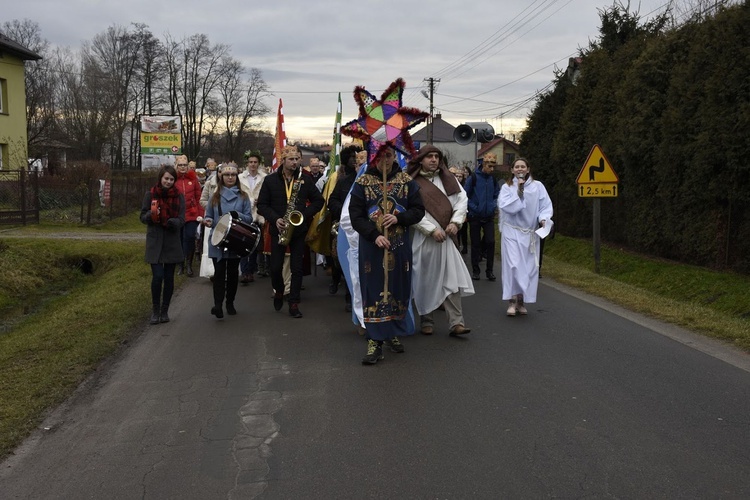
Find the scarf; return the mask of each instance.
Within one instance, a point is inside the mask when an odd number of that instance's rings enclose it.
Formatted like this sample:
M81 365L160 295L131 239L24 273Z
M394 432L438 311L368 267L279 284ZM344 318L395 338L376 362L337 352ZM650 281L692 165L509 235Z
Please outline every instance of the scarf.
M160 223L165 228L169 219L179 217L180 213L180 194L178 190L174 185L170 189L165 189L158 183L156 186L152 187L151 192L152 202L157 200L158 204Z
M431 180L435 176L431 173L425 173L420 171L414 180L419 185L423 203L427 212L433 216L444 231L451 220L453 212L453 208L447 195L440 190Z

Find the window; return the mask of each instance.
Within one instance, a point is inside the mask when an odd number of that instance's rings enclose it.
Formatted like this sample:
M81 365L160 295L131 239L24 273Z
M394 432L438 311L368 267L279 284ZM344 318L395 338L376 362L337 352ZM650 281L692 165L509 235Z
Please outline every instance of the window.
M508 165L512 165L514 162L516 157L515 153L506 153L505 156L505 164Z
M7 105L7 85L5 79L0 78L0 114L6 113Z

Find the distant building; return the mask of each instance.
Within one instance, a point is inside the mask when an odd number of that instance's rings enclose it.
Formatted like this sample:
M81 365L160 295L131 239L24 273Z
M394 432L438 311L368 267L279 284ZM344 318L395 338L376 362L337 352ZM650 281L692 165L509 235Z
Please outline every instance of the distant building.
M28 168L28 142L26 112L25 74L25 60L40 60L41 56L12 40L0 31L0 169L13 170Z
M515 142L509 140L501 136L497 136L493 141L481 145L478 155L480 159L485 153L495 153L498 159L496 171L501 172L509 172L512 165L516 158L520 156L520 152L519 145Z

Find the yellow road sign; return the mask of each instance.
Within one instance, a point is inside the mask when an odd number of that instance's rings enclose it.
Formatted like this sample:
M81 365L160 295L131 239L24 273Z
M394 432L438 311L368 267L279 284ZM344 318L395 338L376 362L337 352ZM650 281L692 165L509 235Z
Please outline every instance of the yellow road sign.
M582 183L578 185L578 197L618 197L618 183Z
M619 179L599 145L594 145L576 180L576 184L608 183L606 184L618 183Z

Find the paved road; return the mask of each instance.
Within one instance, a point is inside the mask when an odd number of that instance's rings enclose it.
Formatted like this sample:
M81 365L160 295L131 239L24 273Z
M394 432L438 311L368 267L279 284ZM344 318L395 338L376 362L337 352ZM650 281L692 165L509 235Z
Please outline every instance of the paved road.
M750 363L746 355L564 290L545 279L527 318L505 318L498 282L478 281L477 295L464 301L472 332L466 340L448 337L446 324L437 324L439 335L405 338L406 354L386 353L386 359L373 367L359 364L365 345L343 313L343 297L327 295L328 278L321 274L306 279L300 321L272 309L268 278L240 289L238 315L218 321L209 314L211 290L208 280L193 279L175 300L169 325L147 326L131 348L46 421L44 427L0 468L0 498L67 499L228 499L437 498L750 498Z

